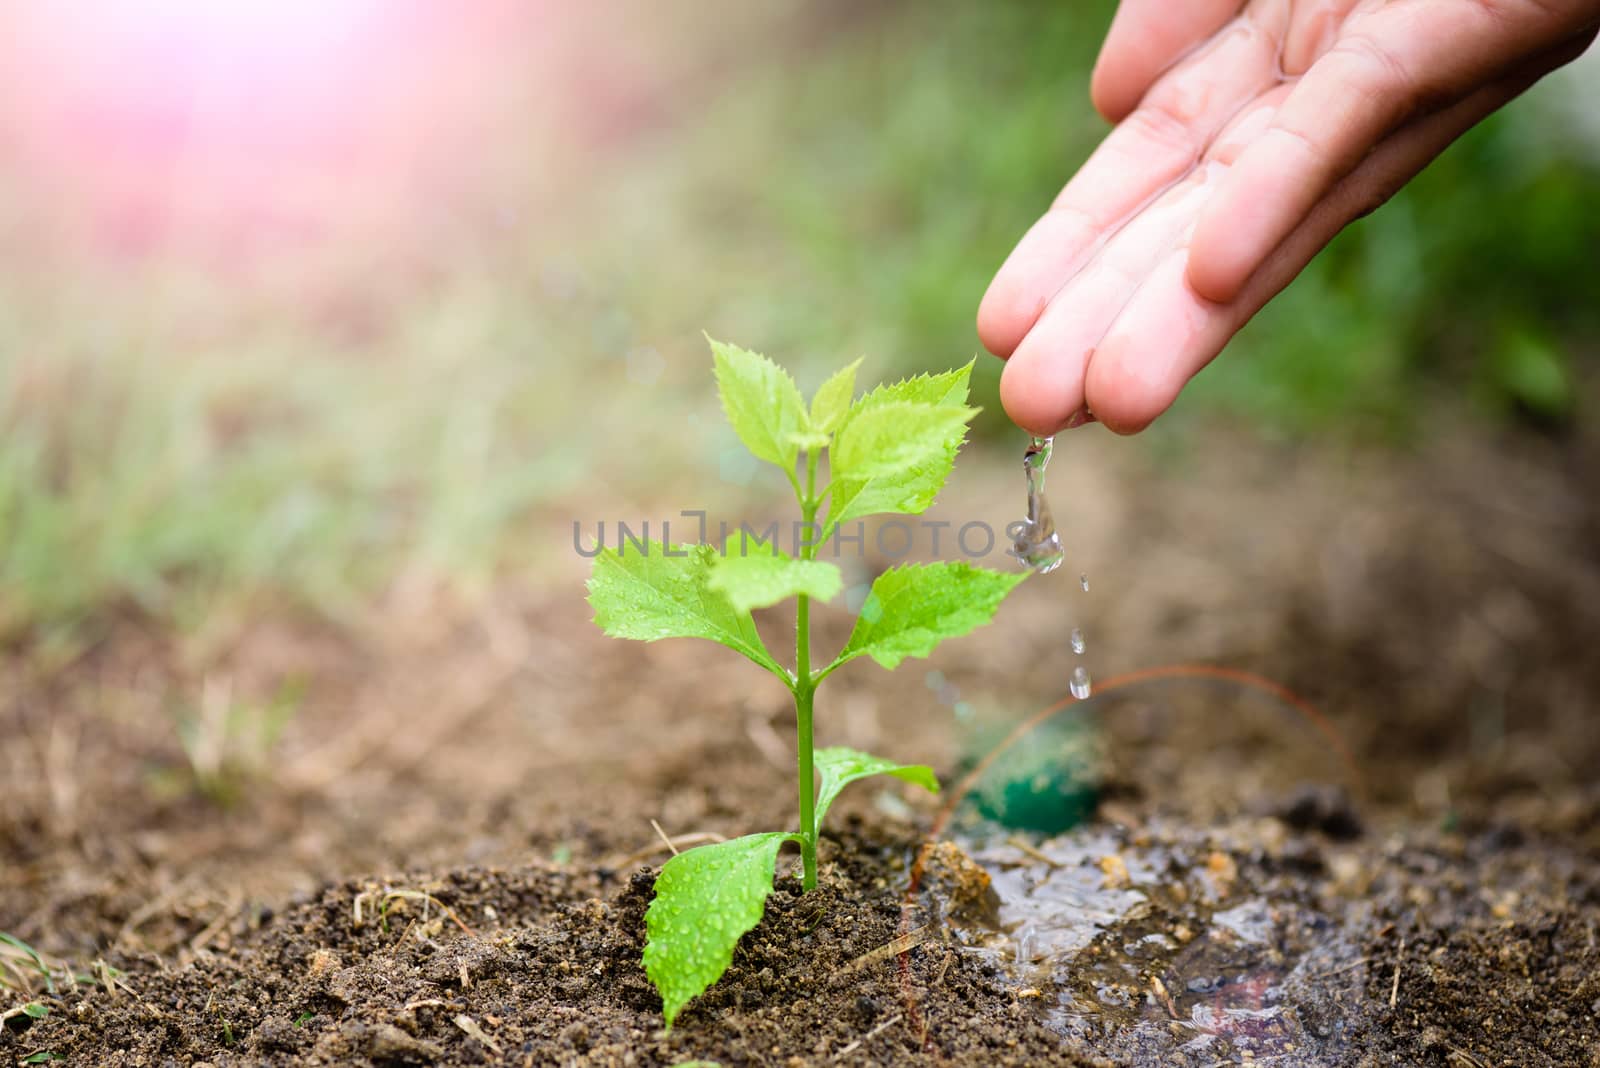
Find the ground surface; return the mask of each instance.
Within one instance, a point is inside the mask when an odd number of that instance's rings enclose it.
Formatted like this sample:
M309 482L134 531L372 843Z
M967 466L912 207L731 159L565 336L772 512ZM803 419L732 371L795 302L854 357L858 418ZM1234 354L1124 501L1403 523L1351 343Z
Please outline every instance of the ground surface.
M33 646L7 650L0 716L0 927L78 975L28 981L47 1018L6 1021L0 1062L50 1051L72 1064L671 1064L706 1057L726 1064L1005 1063L1600 1065L1600 718L1600 570L1593 440L1443 440L1420 455L1310 452L1212 433L1159 460L1095 432L1061 452L1053 487L1074 573L1028 582L995 626L893 676L857 664L820 701L820 739L934 763L950 782L1002 729L1066 694L1068 626L1084 625L1097 680L1151 665L1196 662L1244 667L1290 687L1326 714L1350 761L1299 712L1254 690L1216 679L1176 678L1107 690L1016 746L991 773L1066 776L1099 802L1087 821L1059 836L1019 836L958 818L909 899L907 876L938 802L868 787L843 802L818 894L801 897L787 877L726 979L662 1034L658 1003L637 965L650 868L666 854L649 821L680 838L784 826L793 790L783 698L759 673L707 646L609 643L588 626L578 559L469 607L400 587L361 628L308 623L264 609L246 622L193 635L148 634L133 616L66 663ZM262 777L229 770L199 791L176 732L269 707L289 679L304 691ZM1019 506L1011 457L971 458L941 513L1005 521ZM555 510L529 537L567 539L570 518ZM840 609L822 641L842 641L849 619ZM952 713L956 694L979 711L973 726Z

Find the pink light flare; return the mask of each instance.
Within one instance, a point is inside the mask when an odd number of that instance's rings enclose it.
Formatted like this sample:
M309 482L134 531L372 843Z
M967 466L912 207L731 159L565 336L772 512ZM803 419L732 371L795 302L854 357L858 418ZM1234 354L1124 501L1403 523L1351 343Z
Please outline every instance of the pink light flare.
M519 46L526 46L534 4L505 0L446 3L441 0L0 0L0 187L15 206L0 227L74 233L96 247L127 253L196 249L232 262L266 249L297 248L361 236L387 243L426 229L508 170L495 156L525 91Z

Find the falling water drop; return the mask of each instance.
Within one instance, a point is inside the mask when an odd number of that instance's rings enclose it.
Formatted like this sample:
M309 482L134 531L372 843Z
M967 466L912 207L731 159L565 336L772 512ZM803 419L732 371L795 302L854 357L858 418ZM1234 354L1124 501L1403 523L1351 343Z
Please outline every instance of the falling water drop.
M1024 466L1027 482L1027 515L1015 540L1013 554L1028 567L1041 574L1048 573L1059 567L1066 557L1045 494L1045 472L1053 450L1053 437L1033 437L1025 453Z
M1056 570L1064 562L1065 552L1045 495L1045 474L1053 449L1053 437L1033 437L1024 455L1024 466L1027 482L1027 515L1025 520L1014 526L1015 540L1012 552L1025 566L1041 574ZM1074 668L1070 678L1070 690L1075 699L1084 700L1090 696L1092 685L1089 673L1081 664ZM1082 629L1075 627L1071 630L1070 641L1074 654L1082 656L1087 648ZM1089 588L1087 574L1080 574L1079 586L1086 593Z

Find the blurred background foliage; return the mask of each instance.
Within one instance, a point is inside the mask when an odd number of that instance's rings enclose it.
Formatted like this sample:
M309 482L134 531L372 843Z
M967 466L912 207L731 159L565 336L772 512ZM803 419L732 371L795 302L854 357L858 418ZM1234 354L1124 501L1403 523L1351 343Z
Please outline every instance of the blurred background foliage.
M392 218L340 228L377 189L371 174L330 163L290 224L199 210L194 167L155 184L159 222L127 226L125 203L70 198L37 161L1 157L0 344L0 640L75 646L129 613L189 632L273 598L353 617L374 591L410 582L476 589L566 544L537 519L564 503L645 492L680 463L690 484L724 454L700 330L769 352L811 384L842 360L866 353L871 374L950 367L978 351L972 314L995 267L1105 131L1087 103L1087 79L1111 3L731 3L677 12L621 2L489 28L501 45L495 80L463 83L497 103L421 154L453 165L450 182L401 188ZM1349 230L1193 386L1157 435L1180 435L1219 415L1275 435L1381 439L1398 448L1428 426L1439 397L1452 418L1500 420L1556 432L1573 418L1600 334L1594 250L1600 246L1600 136L1581 102L1598 91L1593 56L1474 131L1380 213ZM977 395L989 408L980 431L1006 448L1016 443L993 395L999 361L982 360ZM250 181L271 189L274 157L245 154ZM195 135L171 151L197 154Z

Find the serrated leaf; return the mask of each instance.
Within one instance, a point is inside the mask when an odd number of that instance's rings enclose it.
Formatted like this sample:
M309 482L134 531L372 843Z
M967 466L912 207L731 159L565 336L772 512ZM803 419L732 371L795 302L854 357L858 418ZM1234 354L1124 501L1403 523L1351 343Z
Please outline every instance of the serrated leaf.
M830 491L830 507L824 541L844 522L882 514L919 514L930 507L950 475L965 432L963 428L951 432L941 449L929 451L924 458L883 474L871 475L842 467L836 454L831 458L833 480ZM963 408L967 400L972 362L963 367L936 375L922 375L875 388L857 401L848 414L838 437L847 438L849 422L874 409L898 403L925 404L941 407Z
M809 420L802 398L791 376L774 362L759 354L709 338L714 357L715 374L724 411L732 428L751 453L761 459L792 470L800 449L788 436L807 430Z
M826 528L818 541L826 542L841 524L875 515L893 514L918 515L931 506L953 470L958 445L926 463L911 465L902 471L887 475L863 479L836 478L830 489L830 506Z
M905 765L845 747L829 747L815 751L814 765L821 779L816 805L816 821L819 829L831 804L846 785L864 778L886 774L921 787L933 793L939 793L939 783L931 767L924 765Z
M783 678L786 674L767 652L748 611L739 610L724 594L710 587L711 569L718 553L709 545L678 546L673 550L684 555L668 555L662 542L649 541L643 553L630 545L626 552L605 548L595 559L587 587L595 622L609 636L647 641L676 637L704 638L724 644Z
M977 412L965 406L944 406L919 402L893 401L876 405L852 416L836 437L831 455L833 477L855 480L897 475L935 462L960 444L967 423Z
M842 574L836 565L822 561L795 559L776 549L775 545L741 531L712 563L709 580L711 588L725 596L737 611L744 612L769 606L802 594L822 602L830 601L842 589Z
M818 389L812 399L809 416L811 429L817 433L830 435L841 426L851 406L857 372L862 360L858 359L831 376Z
M852 414L886 403L900 402L923 403L944 406L961 406L966 404L969 393L971 374L976 361L970 361L965 366L945 372L918 375L892 383L882 384L860 398L853 407Z
M1027 577L1027 573L1005 573L977 568L963 562L942 562L929 564L902 565L882 573L873 584L850 637L836 665L866 654L890 671L907 657L927 657L942 640L966 634L990 621L1006 595Z
M775 831L689 849L666 862L656 880L654 898L646 913L647 942L643 956L645 971L662 996L666 1024L669 1029L683 1007L719 979L728 968L739 939L761 921L766 900L772 891L775 861L782 844L796 836Z

